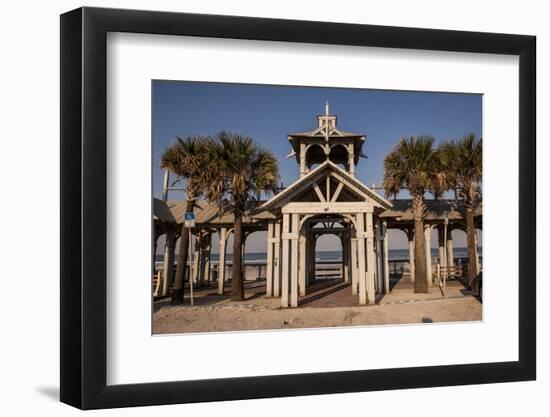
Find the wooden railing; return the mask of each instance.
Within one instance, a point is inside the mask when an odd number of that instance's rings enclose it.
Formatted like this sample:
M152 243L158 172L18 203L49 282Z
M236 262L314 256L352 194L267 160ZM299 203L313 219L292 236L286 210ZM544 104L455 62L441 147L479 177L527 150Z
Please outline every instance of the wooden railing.
M454 278L460 278L464 277L464 269L461 265L445 266L437 264L434 274L435 281L439 286L442 292L443 296L447 296L447 280Z
M454 260L454 267L449 267L448 271L441 269L438 258L432 258L432 271L437 283L442 281L436 277L442 277L446 272L448 277L454 277L463 276L466 272L468 259L464 257L456 257ZM317 261L316 272L316 277L330 278L343 277L342 262L337 261ZM266 279L267 265L265 262L257 262L251 261L245 264L243 273L246 281L252 281ZM394 259L388 261L390 275L401 275L410 272L409 261L406 259ZM162 290L162 280L164 279L162 271L162 264L158 263L153 279L153 291L156 297ZM205 283L217 282L219 271L219 264L214 260L211 264L209 277ZM225 274L226 280L230 280L232 275L232 262L230 261L225 263ZM186 271L186 276L189 276L188 271ZM176 267L174 264L174 276Z

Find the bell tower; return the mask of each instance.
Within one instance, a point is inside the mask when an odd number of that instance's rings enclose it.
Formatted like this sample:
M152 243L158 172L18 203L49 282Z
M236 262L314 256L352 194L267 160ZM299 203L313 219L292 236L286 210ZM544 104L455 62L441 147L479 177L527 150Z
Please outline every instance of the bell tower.
M325 113L317 116L318 127L310 131L295 133L288 136L288 140L292 147L292 152L289 156L295 156L300 168L300 177L304 176L314 168L314 165L321 164L328 160L337 165L354 177L355 171L355 166L358 162L360 156L363 156L362 152L362 146L367 136L345 131L337 128L337 116L330 114L328 100L325 104Z

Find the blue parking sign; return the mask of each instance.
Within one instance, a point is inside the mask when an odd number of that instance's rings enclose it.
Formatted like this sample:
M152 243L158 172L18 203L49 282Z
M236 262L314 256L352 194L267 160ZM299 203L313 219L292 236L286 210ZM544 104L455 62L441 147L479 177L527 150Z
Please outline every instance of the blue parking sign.
M195 213L193 212L185 212L184 214L184 218L185 226L188 227L194 227L195 221Z

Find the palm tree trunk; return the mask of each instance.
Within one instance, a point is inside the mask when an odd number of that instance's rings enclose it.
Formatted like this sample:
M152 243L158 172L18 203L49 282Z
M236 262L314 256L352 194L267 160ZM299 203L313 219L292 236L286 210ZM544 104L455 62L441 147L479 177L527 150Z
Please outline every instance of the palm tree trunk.
M467 207L466 210L467 241L468 251L468 286L471 287L473 281L478 274L477 268L476 249L475 227L474 222L474 212L473 207Z
M426 245L424 231L424 225L423 221L425 209L425 204L422 196L413 196L412 207L414 220L415 236L415 255L414 264L415 272L414 293L428 293L428 280L432 278L427 276L426 253Z
M181 239L179 248L175 279L174 280L174 286L171 299L171 305L179 305L183 304L184 298L184 288L185 276L189 246L189 232L184 223L182 223ZM194 199L188 199L186 206L186 212L191 212L194 208Z
M234 229L232 259L232 278L231 301L243 301L244 299L243 277L242 272L242 210L236 209L234 213L235 220Z

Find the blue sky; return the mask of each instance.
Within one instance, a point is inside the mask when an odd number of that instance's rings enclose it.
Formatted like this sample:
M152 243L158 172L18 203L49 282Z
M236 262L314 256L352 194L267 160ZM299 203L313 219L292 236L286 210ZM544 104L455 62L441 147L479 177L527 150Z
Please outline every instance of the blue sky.
M251 136L259 143L273 152L279 160L282 181L288 186L300 176L295 158L286 158L291 149L286 136L295 132L313 129L316 125L316 115L324 113L324 104L327 99L330 104L330 113L338 116L338 128L363 134L367 137L362 151L369 158L360 160L356 170L356 177L367 185L380 184L383 177L383 159L401 137L414 135L427 134L434 136L437 142L459 138L471 132L480 137L482 133L482 95L467 94L394 91L380 90L303 87L171 81L153 81L153 192L155 197L161 198L163 172L159 166L160 156L166 147L175 140L176 135L181 137L198 134L213 134L223 129ZM265 237L251 235L250 250L264 251ZM395 248L402 248L405 239L389 237L395 241ZM183 193L171 192L168 199L184 199Z

